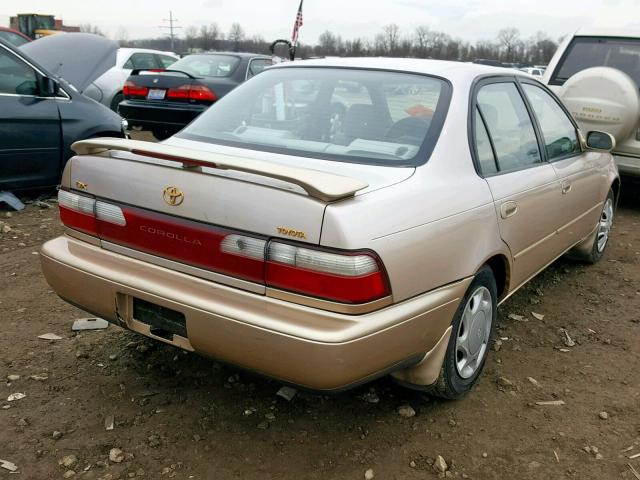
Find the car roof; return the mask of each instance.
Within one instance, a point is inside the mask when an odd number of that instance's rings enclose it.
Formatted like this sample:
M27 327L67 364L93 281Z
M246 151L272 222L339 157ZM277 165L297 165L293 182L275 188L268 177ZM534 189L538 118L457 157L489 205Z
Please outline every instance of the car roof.
M631 28L627 27L623 28L604 28L586 27L582 27L575 32L574 36L583 36L606 37L633 38L640 38L640 28Z
M193 53L185 56L185 57L197 55L221 55L234 56L244 58L250 57L252 58L256 57L267 58L272 58L264 54L245 52L218 51L204 51L206 52Z
M453 80L472 80L477 77L487 75L523 75L523 72L514 69L490 66L479 64L451 61L409 58L365 57L359 58L355 57L343 58L331 58L307 60L298 60L294 62L285 62L277 64L269 69L280 68L309 67L329 67L386 70L434 75Z
M31 41L31 38L19 31L11 28L5 27L0 26L0 31L10 32L18 35L30 41Z
M120 47L118 52L129 53L150 53L165 54L173 56L178 57L178 55L172 52L168 51L164 51L153 49L138 48L126 47Z

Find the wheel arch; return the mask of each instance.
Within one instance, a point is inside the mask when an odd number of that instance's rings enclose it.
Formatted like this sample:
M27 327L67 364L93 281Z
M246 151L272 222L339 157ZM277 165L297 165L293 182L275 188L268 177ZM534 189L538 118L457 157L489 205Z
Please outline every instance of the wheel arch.
M620 179L621 178L618 177L614 178L612 183L611 186L611 190L613 191L614 195L614 202L616 206L617 206L620 195L621 184Z
M496 281L498 301L499 302L507 296L510 288L511 266L507 256L503 253L496 253L485 260L480 268L485 265L489 267L492 271Z

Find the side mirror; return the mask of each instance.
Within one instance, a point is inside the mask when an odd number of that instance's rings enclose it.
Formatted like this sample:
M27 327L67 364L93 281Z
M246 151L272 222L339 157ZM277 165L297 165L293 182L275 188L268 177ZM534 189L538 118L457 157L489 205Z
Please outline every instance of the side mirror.
M54 80L48 77L42 77L40 83L40 94L45 97L52 97L57 95L59 91L59 87L58 83Z
M596 151L601 152L609 152L613 150L616 146L616 141L614 137L610 134L605 132L597 131L591 131L587 133L586 145L588 150Z

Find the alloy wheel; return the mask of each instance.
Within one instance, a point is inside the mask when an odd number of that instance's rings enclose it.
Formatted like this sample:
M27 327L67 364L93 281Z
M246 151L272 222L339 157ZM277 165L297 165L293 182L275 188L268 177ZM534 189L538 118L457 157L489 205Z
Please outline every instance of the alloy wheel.
M470 378L478 371L487 352L493 318L493 303L490 291L485 286L479 286L470 296L465 306L458 329L455 348L457 373L464 379Z

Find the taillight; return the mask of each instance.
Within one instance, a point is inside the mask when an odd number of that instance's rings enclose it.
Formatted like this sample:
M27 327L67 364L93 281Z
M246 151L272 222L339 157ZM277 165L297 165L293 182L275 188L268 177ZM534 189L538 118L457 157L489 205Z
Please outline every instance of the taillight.
M189 99L197 101L206 101L213 102L217 100L217 97L215 93L205 85L192 85L190 90Z
M146 98L148 94L149 89L146 87L140 86L136 84L131 80L127 80L123 87L123 94L125 98Z
M95 199L88 197L79 195L63 190L59 190L58 195L58 201L61 221L66 226L83 232L92 235L97 235L97 225L95 215Z
M386 276L380 265L380 260L371 253L330 252L313 248L302 247L273 241L268 246L265 281L268 286L324 299L346 303L366 303L388 296L390 293Z
M167 99L178 100L188 100L190 93L190 85L183 85L179 87L167 90L166 97Z
M99 232L99 226L101 222L122 227L126 226L126 220L123 212L121 208L115 205L94 199L94 198L78 194L64 190L59 190L58 195L58 199L61 220L65 226L92 235L97 236Z
M213 102L217 100L217 97L215 93L205 85L192 85L187 84L167 90L166 98L174 100L187 100L192 101Z
M155 255L212 271L259 283L269 287L329 301L351 304L368 303L391 295L388 280L381 261L373 252L329 250L318 247L272 240L242 234L220 227L127 206L121 206L65 190L60 190L58 196L61 219L65 226L105 240Z

